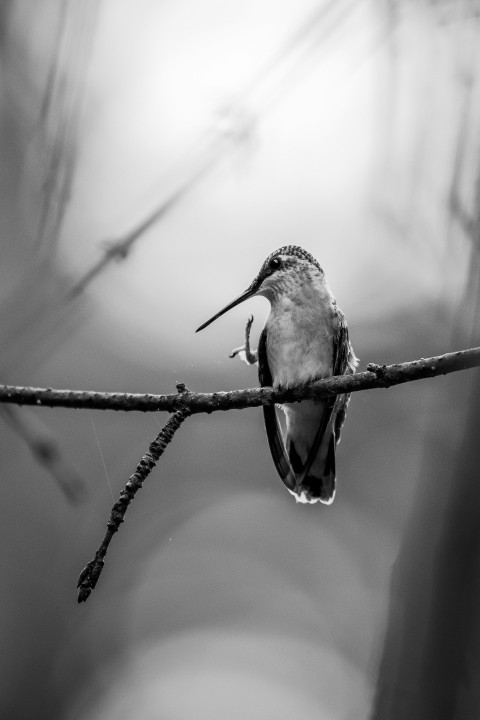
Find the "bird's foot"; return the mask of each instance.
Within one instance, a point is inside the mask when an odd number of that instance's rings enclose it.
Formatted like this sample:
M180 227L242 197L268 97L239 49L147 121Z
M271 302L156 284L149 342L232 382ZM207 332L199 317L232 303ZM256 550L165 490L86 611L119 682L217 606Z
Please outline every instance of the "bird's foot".
M251 314L247 322L245 330L245 344L233 350L229 357L233 358L237 356L243 361L250 365L257 363L258 359L258 351L252 351L250 345L250 333L254 318Z

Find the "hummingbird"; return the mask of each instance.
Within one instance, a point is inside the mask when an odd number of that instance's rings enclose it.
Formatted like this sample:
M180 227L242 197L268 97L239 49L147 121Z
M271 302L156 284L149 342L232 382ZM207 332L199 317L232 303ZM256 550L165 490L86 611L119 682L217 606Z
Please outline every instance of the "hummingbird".
M223 314L253 296L264 296L272 306L260 336L257 352L252 352L248 343L252 317L247 325L245 346L234 350L232 356L237 354L249 364L257 362L260 385L283 389L309 384L334 375L351 374L355 372L358 362L351 345L345 316L338 307L325 278L324 270L312 255L299 246L287 245L276 250L267 257L253 281L245 291L198 328L196 332L204 329ZM351 395L343 394L332 397L306 400L280 405L285 415L285 431L283 431L274 405L263 406L266 432L274 464L285 486L298 502L331 504L334 500L336 483L335 453Z

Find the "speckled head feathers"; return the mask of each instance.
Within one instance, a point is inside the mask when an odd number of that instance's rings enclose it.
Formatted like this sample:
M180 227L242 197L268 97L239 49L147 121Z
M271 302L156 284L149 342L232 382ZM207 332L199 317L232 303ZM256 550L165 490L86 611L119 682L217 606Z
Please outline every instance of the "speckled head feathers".
M280 248L270 254L264 262L262 267L268 266L269 262L275 257L281 255L296 257L307 261L312 264L323 273L323 270L317 260L309 253L300 246L288 245Z
M280 248L269 255L263 263L259 272L251 284L248 290L251 294L262 294L270 300L286 292L290 292L301 286L318 280L323 281L324 277L324 272L317 260L309 253L301 247L293 245L288 245Z
M280 248L275 251L268 256L262 265L258 274L252 284L253 287L258 289L266 279L273 275L277 278L279 276L283 276L285 282L289 274L290 280L301 275L310 268L311 269L323 276L324 272L317 260L309 253L301 247L293 245L288 245ZM305 261L298 264L297 260Z

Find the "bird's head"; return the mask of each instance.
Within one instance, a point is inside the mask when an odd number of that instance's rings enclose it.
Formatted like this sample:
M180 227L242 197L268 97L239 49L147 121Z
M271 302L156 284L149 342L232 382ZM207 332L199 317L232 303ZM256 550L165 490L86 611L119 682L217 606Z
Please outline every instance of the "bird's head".
M324 282L324 273L321 267L314 257L302 248L298 246L289 245L280 248L268 256L262 265L258 274L248 288L230 303L198 328L196 332L205 328L222 315L228 311L251 297L260 295L265 297L272 303L281 296L297 294L314 284Z

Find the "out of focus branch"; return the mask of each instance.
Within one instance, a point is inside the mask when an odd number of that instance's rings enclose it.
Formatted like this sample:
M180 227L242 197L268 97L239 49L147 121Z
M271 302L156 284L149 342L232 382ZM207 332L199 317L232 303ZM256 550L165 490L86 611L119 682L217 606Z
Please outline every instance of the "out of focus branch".
M66 295L66 300L72 300L81 294L93 280L115 261L125 261L134 246L147 230L160 221L190 193L230 150L251 136L253 127L274 100L282 95L292 81L292 58L294 63L293 70L303 69L306 59L319 47L325 46L331 37L340 32L359 4L351 0L331 0L327 3L318 3L313 12L247 85L232 105L226 106L226 112L220 112L228 125L209 150L199 169L194 170L181 187L176 190L123 238L102 243L103 249L101 257L75 282ZM244 108L250 108L245 114Z
M84 291L89 284L114 260L121 261L127 258L133 246L142 235L156 223L162 219L183 200L215 165L218 159L223 154L215 148L204 163L180 188L176 190L146 218L135 227L123 238L113 241L103 243L104 250L100 259L78 279L65 296L67 300L72 300Z
M289 389L274 389L269 387L210 393L195 393L187 391L180 394L162 395L79 391L0 385L0 402L20 405L126 411L156 412L161 411L175 412L185 408L192 414L231 410L298 401L309 398L319 398L377 388L387 388L394 385L437 376L480 366L480 347L440 355L399 364L380 366L372 363L367 366L367 371L350 375L337 376Z
M470 215L463 206L458 195L455 193L451 195L450 202L450 209L452 214L460 225L464 233L476 248L480 243L480 218Z
M83 480L72 466L55 437L37 418L32 417L32 412L28 413L4 404L0 409L0 414L15 432L27 445L36 461L51 475L69 502L75 504L84 499L86 492L86 487Z

